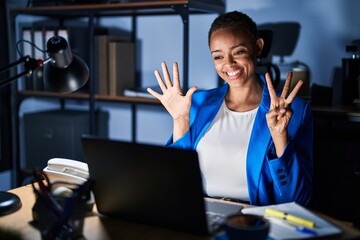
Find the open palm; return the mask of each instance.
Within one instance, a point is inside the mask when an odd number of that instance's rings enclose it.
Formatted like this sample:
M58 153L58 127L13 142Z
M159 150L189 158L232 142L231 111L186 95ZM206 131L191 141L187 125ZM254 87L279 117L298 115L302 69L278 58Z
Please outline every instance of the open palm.
M178 64L175 62L173 65L173 81L172 81L167 67L165 62L161 63L164 80L162 78L158 70L154 72L159 85L162 91L162 94L156 92L150 88L147 89L148 92L160 101L167 110L174 120L185 118L183 119L189 119L190 108L191 104L191 100L192 94L198 89L195 87L190 88L184 96L181 90L179 77Z

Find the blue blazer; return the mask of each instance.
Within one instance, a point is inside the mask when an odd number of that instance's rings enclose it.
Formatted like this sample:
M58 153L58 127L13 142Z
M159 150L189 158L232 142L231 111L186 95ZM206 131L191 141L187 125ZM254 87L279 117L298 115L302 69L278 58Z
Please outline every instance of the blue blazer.
M273 141L267 125L265 114L269 111L270 101L270 96L263 75L261 79L263 86L262 99L256 116L250 139L247 156L247 176L250 204L255 205L264 205L275 204L294 201L304 206L309 203L312 193L312 183L313 161L312 151L313 141L313 118L311 109L309 103L301 99L296 97L291 106L293 110L293 114L288 127L289 142L282 156L276 157ZM228 83L215 89L205 90L198 90L193 94L190 112L190 129L185 135L176 141L172 143L172 135L166 145L173 147L189 149L196 149L198 143L208 128L215 117L222 103L228 89Z

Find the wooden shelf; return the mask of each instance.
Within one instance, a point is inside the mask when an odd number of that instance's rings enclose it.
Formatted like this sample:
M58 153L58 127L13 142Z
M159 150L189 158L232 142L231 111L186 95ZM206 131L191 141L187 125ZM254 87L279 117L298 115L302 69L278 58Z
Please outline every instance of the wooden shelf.
M81 99L88 100L89 98L89 94L85 93L72 93L66 94L53 92L36 90L23 90L18 92L19 97L23 98L32 97L37 97L56 98L60 98L77 99Z
M96 95L95 98L97 100L107 101L126 102L138 103L151 104L161 104L160 101L154 98L148 98L136 97L120 96L116 96L100 95Z
M25 90L17 92L22 98L35 97L51 98L64 99L80 99L87 100L91 97L88 93L71 93L67 94L44 91ZM161 104L159 100L151 98L132 97L122 96L97 95L93 97L98 101L124 102L129 103L157 104Z
M146 15L177 14L176 9L180 7L189 9L189 13L221 13L225 11L225 6L218 5L206 2L207 1L196 1L178 0L176 1L152 1L120 3L98 4L67 5L55 6L47 6L25 7L12 9L11 12L19 14L27 14L43 16L60 17L74 17L89 16L89 14L93 14L95 16L105 16Z

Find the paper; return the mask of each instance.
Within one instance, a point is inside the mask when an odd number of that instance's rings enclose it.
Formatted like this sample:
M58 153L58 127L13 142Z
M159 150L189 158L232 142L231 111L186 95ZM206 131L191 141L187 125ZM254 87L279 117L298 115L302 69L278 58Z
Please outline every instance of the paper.
M147 87L143 87L141 88L126 88L124 91L124 96L133 97L154 98L156 98L146 91ZM152 89L160 94L162 94L162 91L160 87L158 86L148 86Z
M340 234L342 230L324 219L318 216L309 210L298 204L294 202L290 202L292 203L287 203L267 206L255 207L246 208L242 209L242 213L247 214L253 214L257 215L264 216L265 212L265 209L270 207L291 214L310 220L315 222L315 226L312 230L316 231L317 235L316 237L319 237L331 235ZM280 219L268 218L270 222L271 226L270 228L269 239L300 239L313 238L313 235L300 232L286 226L286 224L280 223L277 221Z

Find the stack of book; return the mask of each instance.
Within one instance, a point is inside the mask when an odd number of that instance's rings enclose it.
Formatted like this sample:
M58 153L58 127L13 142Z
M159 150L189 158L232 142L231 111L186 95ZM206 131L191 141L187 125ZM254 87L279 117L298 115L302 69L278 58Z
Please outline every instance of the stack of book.
M95 36L95 63L96 61L95 77L97 85L96 87L98 95L119 96L124 95L124 88L131 88L135 86L135 45L133 42L127 41L124 37L104 34Z

